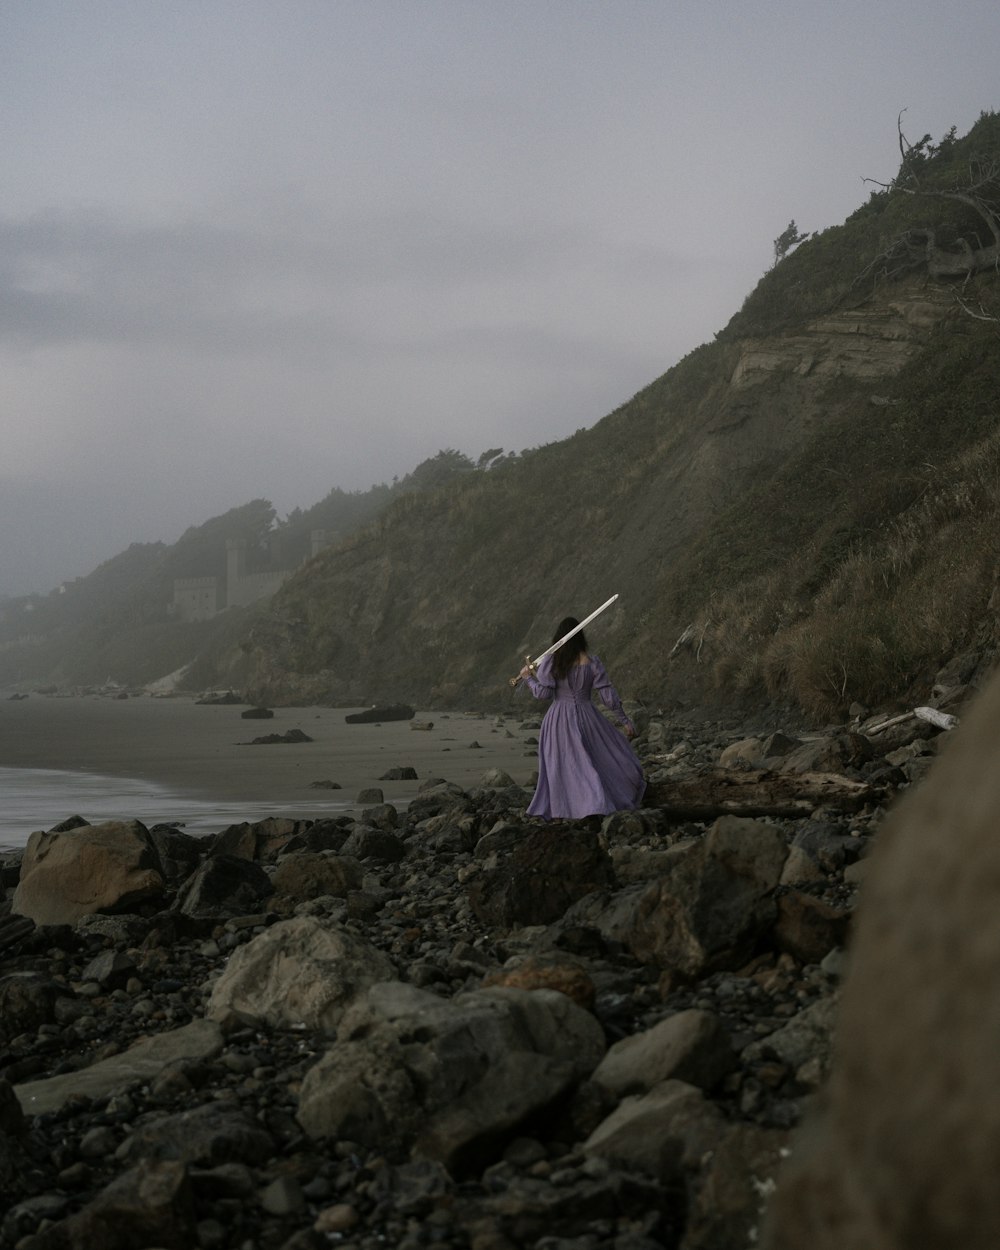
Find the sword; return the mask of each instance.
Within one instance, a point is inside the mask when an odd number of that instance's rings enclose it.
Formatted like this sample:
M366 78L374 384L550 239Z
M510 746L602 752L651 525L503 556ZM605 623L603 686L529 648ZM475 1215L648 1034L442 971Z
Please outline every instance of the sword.
M540 661L556 651L566 642L580 632L591 622L617 600L619 595L615 594L577 625L533 660L526 656L526 665L533 670L537 668ZM508 680L511 687L516 687L521 679L519 675Z

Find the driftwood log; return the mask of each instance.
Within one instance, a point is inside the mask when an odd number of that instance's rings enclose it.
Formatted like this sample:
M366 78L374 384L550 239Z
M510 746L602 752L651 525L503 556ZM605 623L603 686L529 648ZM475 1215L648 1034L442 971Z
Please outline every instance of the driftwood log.
M704 820L726 815L753 817L801 817L820 807L831 807L844 812L855 812L870 804L878 804L886 798L885 788L853 780L840 774L824 773L784 774L766 770L736 770L716 768L688 777L651 783L647 789L645 804L657 807L677 818Z

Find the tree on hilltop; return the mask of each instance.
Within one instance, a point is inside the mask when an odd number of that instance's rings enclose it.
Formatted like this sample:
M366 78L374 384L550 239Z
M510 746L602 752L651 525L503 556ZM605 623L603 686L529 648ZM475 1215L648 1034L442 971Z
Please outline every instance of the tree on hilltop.
M778 265L792 249L811 237L810 232L803 233L799 231L793 218L786 228L773 242L774 257L772 268Z

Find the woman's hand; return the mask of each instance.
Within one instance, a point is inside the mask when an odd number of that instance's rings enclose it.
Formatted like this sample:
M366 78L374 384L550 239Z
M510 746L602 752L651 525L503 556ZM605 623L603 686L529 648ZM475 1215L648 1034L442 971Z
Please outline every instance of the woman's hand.
M627 739L630 741L636 737L636 730L634 726L630 725L623 725L623 732Z

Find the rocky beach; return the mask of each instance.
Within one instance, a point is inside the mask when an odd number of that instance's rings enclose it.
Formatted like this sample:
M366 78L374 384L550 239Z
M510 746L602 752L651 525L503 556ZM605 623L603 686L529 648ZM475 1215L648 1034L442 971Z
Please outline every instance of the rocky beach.
M828 1075L848 931L885 812L928 771L948 731L917 716L867 715L807 735L776 727L674 718L631 707L649 787L644 808L588 821L545 824L525 818L539 717L527 702L498 717L421 716L384 729L384 768L332 760L318 727L342 711L289 709L264 726L240 721L240 708L202 707L215 738L206 753L233 788L267 786L266 769L294 767L294 790L324 779L344 786L351 810L305 817L240 820L198 839L171 822L67 820L0 857L0 1245L26 1250L201 1248L205 1250L377 1250L734 1250L754 1244L779 1165ZM315 743L236 746L236 742L298 723ZM127 699L106 717L125 735ZM174 776L191 784L198 771L189 761Z

